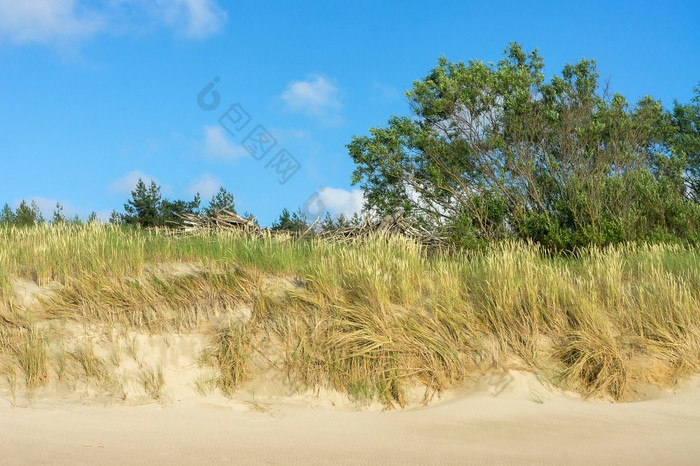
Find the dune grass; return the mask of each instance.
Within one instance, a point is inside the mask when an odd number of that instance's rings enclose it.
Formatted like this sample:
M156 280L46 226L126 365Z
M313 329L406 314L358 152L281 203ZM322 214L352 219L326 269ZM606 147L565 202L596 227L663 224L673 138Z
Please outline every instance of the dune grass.
M529 368L559 386L590 396L604 396L619 400L636 399L646 385L670 386L689 374L700 371L700 250L680 245L629 245L611 248L583 250L572 256L551 256L533 244L501 243L481 252L429 253L407 239L379 237L349 245L312 240L299 243L277 238L250 239L230 232L176 237L165 231L146 231L91 224L80 226L41 226L29 229L0 227L0 357L4 367L13 362L25 375L27 385L36 386L55 361L46 356L52 349L70 347L68 336L42 330L53 322L78 322L107 333L118 328L154 333L203 331L211 334L211 346L199 359L217 371L216 386L227 395L256 374L249 361L264 342L275 341L286 376L311 388L327 387L346 392L356 399L377 399L389 404L405 405L408 391L419 384L433 393L456 387L475 375L516 366ZM16 298L17 279L44 287L59 283L33 307ZM106 364L92 367L89 349L73 348L70 353L87 372L105 379ZM164 382L154 371L143 374L139 383L156 399ZM231 318L241 305L251 306L251 316L244 322ZM268 284L288 277L300 284L276 289ZM64 373L66 368L52 367L53 373Z

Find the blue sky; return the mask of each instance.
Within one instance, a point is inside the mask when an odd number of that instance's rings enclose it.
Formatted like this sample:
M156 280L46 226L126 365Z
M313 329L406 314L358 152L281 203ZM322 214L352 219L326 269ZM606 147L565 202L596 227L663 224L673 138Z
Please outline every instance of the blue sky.
M188 199L198 190L206 201L221 184L235 195L238 212L251 211L266 226L286 207L293 210L306 204L313 213L323 206L333 214L350 213L359 208L363 195L349 183L353 165L345 147L354 135L366 134L370 127L384 124L391 114L407 114L408 108L403 92L432 69L441 54L453 61L498 61L510 41L518 41L528 50L538 47L549 75L560 72L564 64L584 58L595 58L603 80L610 79L611 89L634 101L649 93L669 107L675 98L687 103L700 79L700 5L696 2L455 2L421 1L266 2L210 0L0 0L0 204L18 205L21 199L35 200L49 218L57 200L68 214L86 217L93 210L105 219L113 209L121 210L139 176L157 181L166 197ZM259 161L250 155L242 139L259 126L277 141ZM211 82L219 96L219 107L206 111L198 105L198 93ZM239 106L227 116L248 124L238 131L226 131L218 121L235 103ZM280 183L296 165L298 169L284 184ZM213 94L206 94L205 103L212 103Z

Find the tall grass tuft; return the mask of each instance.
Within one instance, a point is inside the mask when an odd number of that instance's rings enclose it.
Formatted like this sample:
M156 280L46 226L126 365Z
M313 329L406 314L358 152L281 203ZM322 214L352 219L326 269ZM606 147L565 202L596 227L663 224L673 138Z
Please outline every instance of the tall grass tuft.
M20 366L25 374L27 387L33 388L45 383L48 377L47 348L46 333L33 326L19 335L20 342L17 346L16 351L16 355Z
M247 363L251 350L251 341L246 325L235 322L229 322L216 328L213 338L213 344L200 355L201 365L217 367L218 373L215 382L221 392L230 396L246 378L247 372Z

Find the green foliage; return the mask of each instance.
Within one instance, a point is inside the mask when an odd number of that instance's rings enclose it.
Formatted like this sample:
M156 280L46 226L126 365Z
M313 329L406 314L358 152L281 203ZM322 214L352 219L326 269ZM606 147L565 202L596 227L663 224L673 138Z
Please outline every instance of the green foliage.
M544 63L536 50L528 54L514 42L496 65L479 62L452 63L441 57L436 68L407 93L413 116L390 118L385 128L371 128L368 136L354 137L347 148L357 166L351 180L365 191L365 209L385 216L399 210L430 229L445 230L455 243L473 247L509 236L534 240L553 249L572 249L582 246L657 239L697 240L697 205L700 182L700 93L689 106L676 103L673 112L665 112L661 103L647 96L631 107L622 95L599 94L598 72L594 61L584 59L546 81L543 72Z
M131 195L131 199L124 205L125 213L120 215L113 212L110 219L110 223L123 223L127 225L137 225L143 227L167 227L176 226L182 223L181 215L198 212L201 200L197 193L192 201L173 200L163 199L161 195L161 188L152 180L147 188L144 180L140 179Z
M41 224L45 222L45 220L38 206L35 201L32 201L30 206L33 214L34 214L35 222L39 224Z
M309 227L305 216L300 207L295 213L290 213L285 207L277 221L273 222L271 230L294 231L304 231Z
M250 212L246 211L245 213L244 211L243 218L250 220L256 225L259 226L259 223L256 217Z
M450 220L445 229L450 243L471 249L482 249L491 241L502 239L506 238L505 223L507 212L507 206L501 199L488 192L474 198L474 210L464 209L457 213L456 217Z
M44 219L35 201L33 201L28 205L23 199L15 212L14 220L15 218L15 224L19 226L34 226L32 225L43 223Z
M114 209L111 213L109 220L109 223L117 225L123 223L123 215L116 211Z
M162 200L159 207L159 218L158 222L159 226L175 226L181 224L182 220L181 216L187 214L197 213L200 207L201 200L199 194L197 193L192 201L175 200L171 201L167 199Z
M325 216L318 226L318 231L331 231L351 226L359 226L361 222L360 218L358 214L354 214L352 218L349 219L342 213L335 218L329 213L331 212L326 212Z
M319 227L321 231L331 231L336 229L336 225L330 213L331 212L326 212L325 216L321 222Z
M10 206L6 202L0 212L0 223L5 224L12 224L16 223L16 216Z
M672 152L682 158L685 163L682 167L685 171L684 175L688 190L689 197L700 204L700 85L694 89L694 96L690 104L683 105L675 101L671 113L667 115L667 120L670 125L670 134L668 138L668 143Z
M218 212L225 210L236 213L235 208L234 196L223 187L220 187L217 193L212 198L208 206L205 210L206 216L216 216Z
M59 203L57 203L53 214L52 221L53 224L64 223L66 222L66 218L63 212L63 206Z
M152 227L161 225L159 217L159 211L161 200L160 188L153 180L148 187L142 179L139 179L135 188L131 193L132 198L124 205L125 213L123 217L123 222L132 225L139 225L143 227Z

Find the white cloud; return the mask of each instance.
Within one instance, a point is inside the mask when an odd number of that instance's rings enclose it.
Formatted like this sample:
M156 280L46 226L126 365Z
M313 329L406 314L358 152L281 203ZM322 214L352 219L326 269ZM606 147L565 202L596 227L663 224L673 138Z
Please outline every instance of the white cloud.
M140 0L112 0L105 2L96 3L85 0L0 0L0 38L5 37L15 44L27 44L34 43L73 47L83 39L105 32L139 34L153 29L153 26L165 25L188 39L203 39L219 31L227 21L227 12L219 6L216 0L152 0L147 2Z
M204 141L201 147L200 152L203 157L211 159L224 160L232 160L249 155L248 151L242 146L231 143L225 133L222 127L218 126L205 126L204 131Z
M32 43L51 44L58 42L69 42L89 36L101 30L104 26L104 20L97 13L82 11L77 5L77 0L0 0L0 36L7 36L12 43L21 44Z
M352 215L361 211L364 200L364 196L362 190L358 189L348 190L337 188L325 187L321 187L318 192L319 199L334 218L342 214L347 218L353 217Z
M191 181L185 190L189 195L193 196L197 193L199 193L203 199L210 199L219 189L223 185L220 179L208 173L206 173Z
M108 223L111 217L112 213L112 211L108 210L101 210L97 212L96 212L98 220L104 223Z
M215 0L157 0L159 14L161 15L165 23L182 31L186 37L194 39L203 39L219 31L226 21L228 16L226 11L219 7Z
M342 107L339 94L339 90L333 80L319 75L314 75L303 81L296 81L289 84L281 96L288 111L305 114L322 119L328 123L337 123L340 119L338 113Z
M160 185L159 181L155 178L146 174L139 170L134 170L126 175L113 181L108 187L109 194L130 195L137 185L139 179L142 179L148 186L152 180L158 185ZM170 187L163 188L162 186L161 191L163 195L163 190L170 191Z

